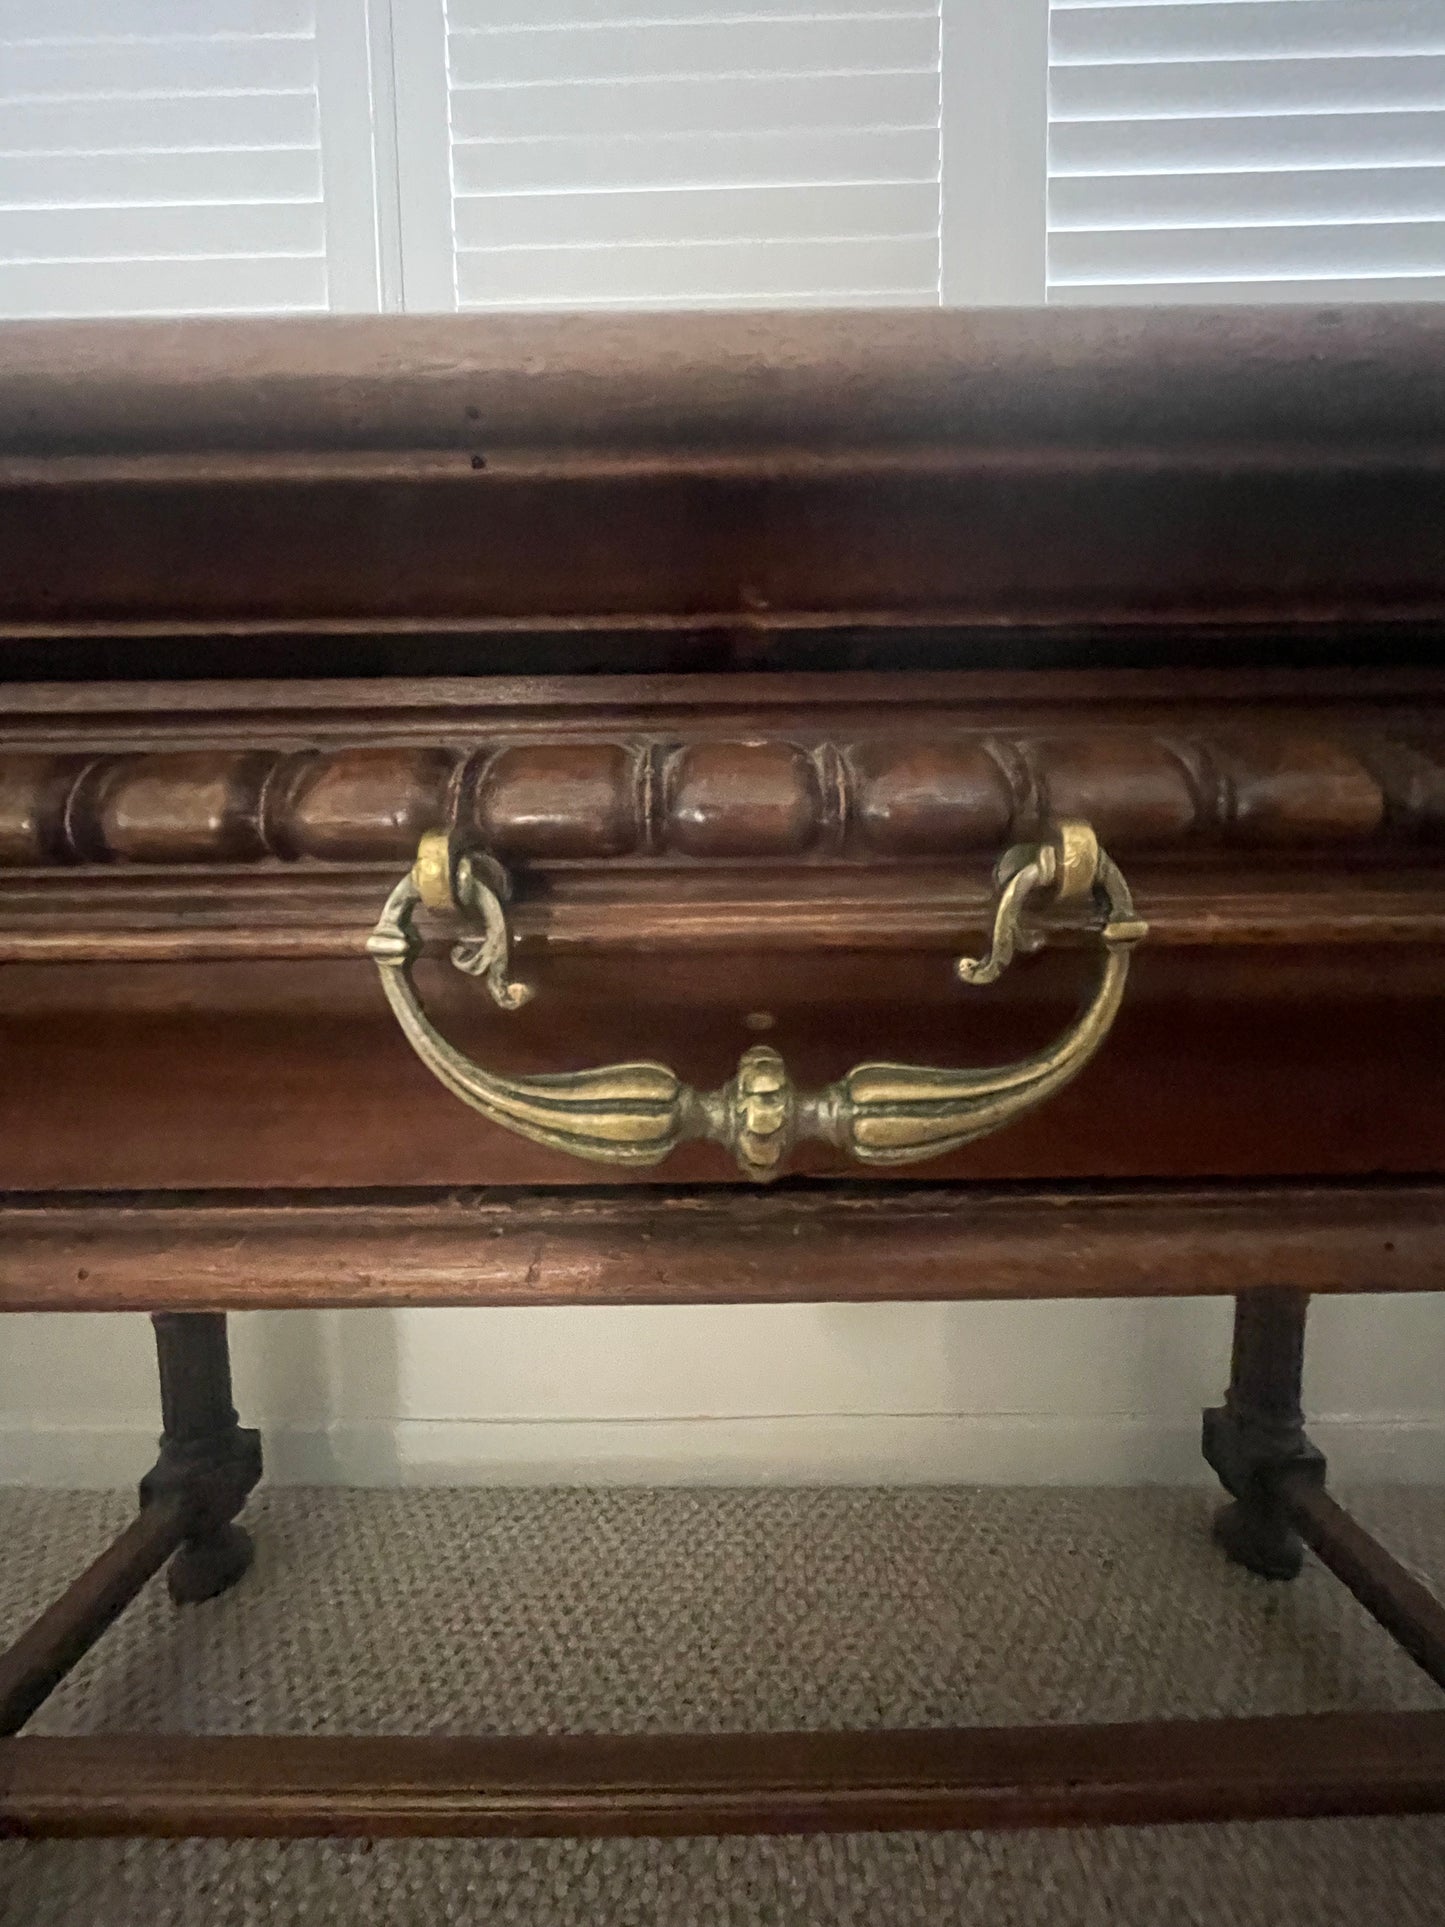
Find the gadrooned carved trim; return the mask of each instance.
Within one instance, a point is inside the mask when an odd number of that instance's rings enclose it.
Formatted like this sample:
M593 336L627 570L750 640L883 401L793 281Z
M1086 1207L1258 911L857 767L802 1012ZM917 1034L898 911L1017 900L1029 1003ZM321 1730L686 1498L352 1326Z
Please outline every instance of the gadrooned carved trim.
M1086 816L1120 852L1362 845L1382 838L1429 841L1445 836L1445 755L1389 736L1335 734L1290 722L1185 736L1134 725L1023 734L964 730L816 742L779 734L758 738L511 739L459 746L362 746L300 751L253 746L90 754L33 750L0 751L0 868L85 864L382 863L409 856L423 830L443 826L515 863L595 862L644 856L682 861L898 860L985 851L1034 834L1047 817Z

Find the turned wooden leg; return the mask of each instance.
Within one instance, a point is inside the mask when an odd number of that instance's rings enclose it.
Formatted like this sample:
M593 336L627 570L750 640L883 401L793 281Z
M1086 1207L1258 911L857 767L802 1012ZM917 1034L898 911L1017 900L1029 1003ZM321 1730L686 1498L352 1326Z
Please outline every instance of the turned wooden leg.
M1325 1461L1306 1436L1301 1398L1307 1293L1282 1290L1253 1292L1236 1298L1230 1383L1223 1406L1204 1412L1203 1454L1233 1499L1215 1520L1215 1538L1232 1560L1269 1579L1293 1579L1302 1565L1303 1543L1291 1520L1281 1485L1286 1476L1324 1483Z
M142 1507L177 1495L186 1507L187 1531L167 1570L169 1593L178 1604L198 1602L218 1595L240 1579L252 1561L250 1536L233 1521L262 1473L259 1433L240 1427L233 1404L226 1318L224 1313L162 1313L153 1315L159 1370L163 1424L159 1460L141 1483Z

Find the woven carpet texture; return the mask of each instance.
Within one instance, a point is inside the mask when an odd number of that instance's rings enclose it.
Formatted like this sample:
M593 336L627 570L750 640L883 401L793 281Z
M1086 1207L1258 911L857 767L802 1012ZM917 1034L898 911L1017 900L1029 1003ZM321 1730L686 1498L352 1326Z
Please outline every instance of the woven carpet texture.
M806 1489L484 1489L404 1491L261 1491L246 1513L259 1547L255 1570L226 1598L178 1612L155 1581L37 1716L32 1731L347 1732L729 1728L1131 1719L1441 1704L1441 1695L1314 1561L1292 1586L1274 1586L1229 1567L1207 1537L1213 1497L1203 1490ZM1445 1927L1445 1818L1041 1832L668 1842L52 1842L0 1844L0 1923L17 1927L447 1927L454 1923L528 1923L530 1927L922 1927ZM0 1490L0 1641L12 1637L130 1515L125 1495ZM1438 1588L1445 1585L1445 1488L1344 1493L1398 1556Z

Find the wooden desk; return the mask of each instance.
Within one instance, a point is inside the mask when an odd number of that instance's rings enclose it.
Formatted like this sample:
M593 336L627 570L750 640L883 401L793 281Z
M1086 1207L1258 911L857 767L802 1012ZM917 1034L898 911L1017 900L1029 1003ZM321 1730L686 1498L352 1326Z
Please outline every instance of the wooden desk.
M1445 1612L1330 1499L1299 1408L1304 1316L1312 1293L1437 1289L1445 1259L1445 316L1428 308L5 327L0 333L0 1146L0 1308L152 1312L166 1435L136 1521L0 1661L0 1731L10 1735L163 1563L182 1604L240 1580L261 1444L232 1411L224 1315L237 1307L1223 1294L1237 1299L1233 1369L1203 1446L1232 1498L1218 1532L1227 1555L1286 1580L1309 1544L1442 1685ZM1445 1808L1445 1712L1023 1731L556 1739L0 1740L0 1825L32 1832L661 1832L1050 1824Z

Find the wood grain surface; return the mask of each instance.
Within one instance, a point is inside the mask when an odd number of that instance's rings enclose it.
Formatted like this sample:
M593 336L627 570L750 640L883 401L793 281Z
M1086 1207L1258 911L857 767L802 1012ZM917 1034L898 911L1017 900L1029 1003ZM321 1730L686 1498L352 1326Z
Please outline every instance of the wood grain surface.
M458 623L495 640L470 647L473 669L517 626L599 635L622 626L671 636L651 666L801 661L798 634L843 627L935 630L946 660L1019 659L1000 624L1130 632L1144 660L1186 625L1203 660L1242 630L1261 661L1260 625L1427 625L1411 646L1435 653L1427 630L1445 611L1437 544L1445 498L1442 320L1427 303L1392 308L557 317L152 323L101 328L8 324L0 339L0 657L38 674L28 640L49 636L80 674L105 674L78 646L86 632L117 638L119 674L157 662L156 622L171 626L166 674L187 674L185 631L222 674L257 673L246 632L287 627L292 635L264 672L293 676L326 659L315 625L389 625L406 634L386 666L416 672L417 638ZM832 643L823 661L844 668L851 645Z
M352 1836L680 1835L1096 1825L1437 1812L1445 1805L1445 1712L1345 1713L1108 1725L815 1733L579 1735L503 1737L126 1736L0 1740L0 1831L30 1836L114 1835L259 1837Z
M849 1183L737 1193L720 1187L519 1191L153 1195L0 1195L0 1310L240 1309L262 1307L983 1299L1246 1294L1289 1286L1303 1293L1431 1290L1445 1274L1445 1182L1419 1183L1068 1187L877 1186Z

